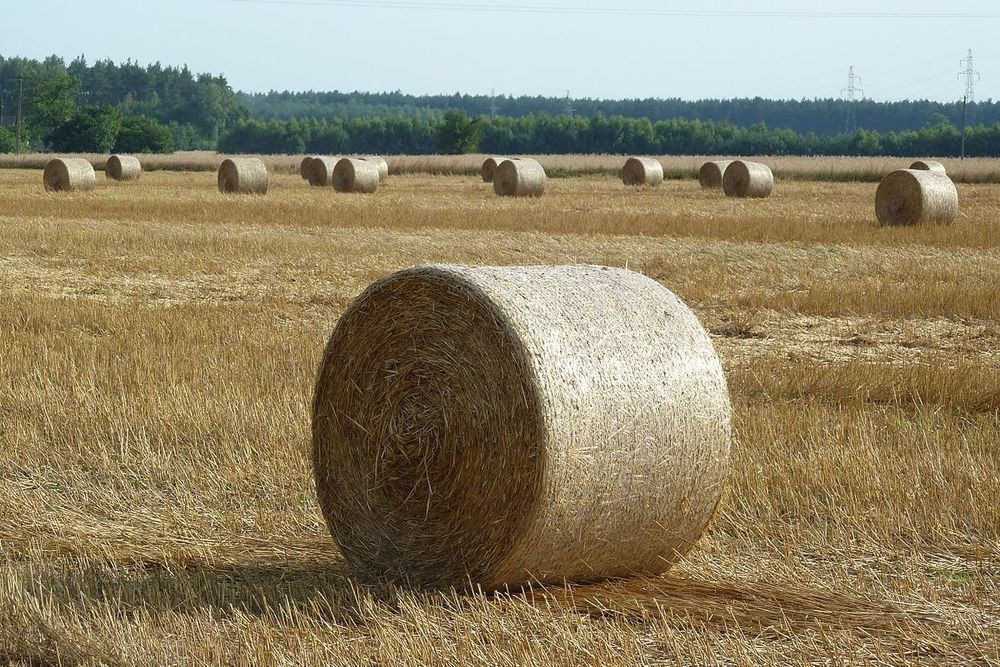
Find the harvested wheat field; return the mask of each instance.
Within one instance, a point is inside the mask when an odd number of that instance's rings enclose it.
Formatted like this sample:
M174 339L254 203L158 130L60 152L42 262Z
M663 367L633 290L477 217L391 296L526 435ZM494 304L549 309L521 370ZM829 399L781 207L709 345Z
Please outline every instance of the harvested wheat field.
M668 181L657 189L623 189L617 173L549 179L544 198L499 198L476 176L395 175L372 197L350 197L304 184L290 158L287 170L272 173L266 198L220 195L213 174L150 171L128 189L99 182L94 192L46 194L38 170L0 170L0 664L378 664L585 665L829 663L1000 664L1000 186L958 184L961 207L955 224L880 227L874 213L875 183L782 181L767 200L726 199L690 180ZM324 346L345 307L372 282L398 269L424 263L474 265L599 264L642 272L678 295L708 328L726 374L732 401L734 438L726 491L706 536L667 575L491 593L426 593L361 587L350 580L320 511L311 466L310 404Z

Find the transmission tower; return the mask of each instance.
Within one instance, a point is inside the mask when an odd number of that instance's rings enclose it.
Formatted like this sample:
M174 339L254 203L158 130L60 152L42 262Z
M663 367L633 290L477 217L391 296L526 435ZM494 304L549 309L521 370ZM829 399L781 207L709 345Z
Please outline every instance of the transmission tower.
M572 118L574 115L574 109L569 89L568 91L567 89L565 99L565 113L567 116Z
M847 134L853 134L857 129L856 113L855 104L859 95L863 98L864 94L864 90L860 88L861 80L861 76L856 74L853 66L850 66L848 77L848 86L840 91L847 104L845 130Z
M490 108L491 118L496 118L499 109L496 103L495 89L491 89L491 99Z
M961 141L960 158L964 160L965 154L966 132L969 120L968 113L969 104L975 102L975 82L981 79L980 73L975 70L973 52L969 48L968 56L960 61L960 67L965 68L957 74L959 81L964 75L966 84L965 95L963 101L963 115Z

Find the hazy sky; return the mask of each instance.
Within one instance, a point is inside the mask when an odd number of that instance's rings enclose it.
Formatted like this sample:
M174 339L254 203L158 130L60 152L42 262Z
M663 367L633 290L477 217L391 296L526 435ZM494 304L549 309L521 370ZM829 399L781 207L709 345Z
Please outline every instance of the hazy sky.
M960 4L935 0L810 2L787 0L766 3L729 0L679 3L644 0L616 3L609 0L439 0L102 0L98 2L3 1L0 55L84 57L189 65L194 71L224 74L235 88L248 91L281 90L398 90L415 93L497 93L612 98L655 97L707 98L755 96L789 98L840 96L850 65L856 68L867 97L881 100L925 97L945 100L960 99L965 85L956 78L961 60L972 48L983 79L977 83L977 99L1000 98L1000 3L974 0Z

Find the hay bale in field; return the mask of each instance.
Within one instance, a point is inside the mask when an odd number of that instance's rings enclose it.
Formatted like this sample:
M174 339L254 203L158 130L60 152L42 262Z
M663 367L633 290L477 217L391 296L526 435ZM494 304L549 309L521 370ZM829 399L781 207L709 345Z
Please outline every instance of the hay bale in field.
M55 192L90 191L96 188L96 176L94 168L88 160L81 158L58 158L48 161L43 174L44 187L46 191Z
M662 164L656 159L644 157L630 157L626 162L622 171L622 181L627 186L657 186L662 184L664 180L664 174Z
M768 166L759 163L737 160L727 166L723 176L723 189L726 197L751 198L766 198L772 194L774 182L773 174Z
M719 501L729 458L731 409L723 371L710 339L692 312L675 296L650 278L626 270L589 266L479 267L423 266L402 271L375 283L346 309L327 344L315 390L312 427L314 474L323 515L353 575L366 582L388 581L430 588L478 586L490 589L536 581L580 580L664 572L699 540Z
M268 187L268 172L263 162L257 158L231 158L223 161L218 173L218 187L220 192L225 193L250 194L266 194Z
M105 166L105 174L107 179L119 181L128 181L137 180L141 177L142 171L141 163L137 157L125 155L112 155L108 160Z
M946 168L944 166L941 162L932 160L917 160L910 167L911 170L922 170L934 172L943 175L947 174Z
M348 158L342 158L335 166L332 178L333 188L339 192L354 193L375 193L380 183L380 175L378 165L362 159Z
M952 223L958 214L959 204L957 188L947 175L928 170L896 170L887 175L881 182L876 192L876 213L878 221L884 225L912 225L922 223Z
M509 159L514 160L518 160L518 158L510 158L493 156L485 159L481 167L481 177L483 182L492 183L493 181L496 170L503 161Z
M723 182L723 178L725 171L732 161L710 161L704 163L699 170L699 181L702 188L707 189L715 189L722 188Z
M521 158L517 159L507 159L500 163L494 174L493 183L496 194L502 196L533 197L540 197L544 192L547 178L544 170L540 163L530 158Z
M378 167L380 182L384 182L387 178L389 174L389 165L385 159L379 156L366 156L361 159L363 159L374 164Z
M310 176L310 170L312 161L317 158L314 156L305 156L300 163L300 167L299 172L301 177L306 180L309 180Z
M342 159L342 156L319 156L314 157L309 167L309 175L308 179L311 186L316 186L327 187L331 185L336 164Z

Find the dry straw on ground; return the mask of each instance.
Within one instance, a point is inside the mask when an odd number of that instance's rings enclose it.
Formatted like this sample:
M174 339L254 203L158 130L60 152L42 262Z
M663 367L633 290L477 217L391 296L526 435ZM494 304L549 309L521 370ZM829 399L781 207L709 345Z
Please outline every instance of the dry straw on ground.
M93 167L90 162L82 158L57 158L49 161L44 171L43 178L44 186L46 191L90 191L96 187L96 175Z
M947 175L947 170L941 162L932 160L917 160L909 168L913 170L924 170L934 172L943 175Z
M492 156L485 159L482 164L480 171L480 174L483 182L492 183L494 178L495 173L499 165L505 160L510 159L516 160L519 158L511 158Z
M727 197L748 198L765 198L770 196L773 190L774 178L770 168L762 164L748 161L736 160L727 166L723 176L723 189Z
M533 197L540 197L544 192L547 178L544 170L540 163L533 159L527 158L520 159L508 159L501 162L494 174L493 183L496 194L502 196Z
M376 165L379 173L380 182L384 182L387 178L389 174L389 166L387 161L383 157L377 156L366 156L361 158Z
M591 266L477 267L423 266L396 273L370 286L344 313L327 345L316 386L313 422L314 469L321 508L353 574L365 582L393 581L422 587L519 586L532 581L582 580L663 572L693 546L705 529L719 501L729 458L731 409L724 375L711 341L696 317L678 298L651 279L628 270Z
M336 163L332 177L332 185L337 192L370 194L376 192L381 181L378 165L373 162L355 158L342 158Z
M128 155L112 155L108 160L105 166L105 174L107 179L121 181L130 181L137 180L141 177L142 169L141 163L137 157Z
M257 158L231 158L223 161L218 172L218 190L223 193L252 194L266 194L268 187L268 171L263 162Z
M722 188L723 182L723 176L727 167L731 164L732 161L710 161L704 163L699 170L699 181L702 188L711 189Z
M331 186L333 179L334 170L337 164L342 158L342 156L318 156L313 158L309 166L308 182L312 186L322 187Z
M876 216L882 225L910 225L922 223L952 223L958 215L959 205L957 189L948 176L931 170L911 170L894 170L882 180L876 192Z
M312 161L315 159L315 156L304 156L299 165L299 173L302 178L308 180L310 177L310 173Z
M626 162L622 171L622 179L624 184L628 186L644 185L649 186L657 186L662 184L664 180L664 174L662 165L657 159L641 157L630 157Z

